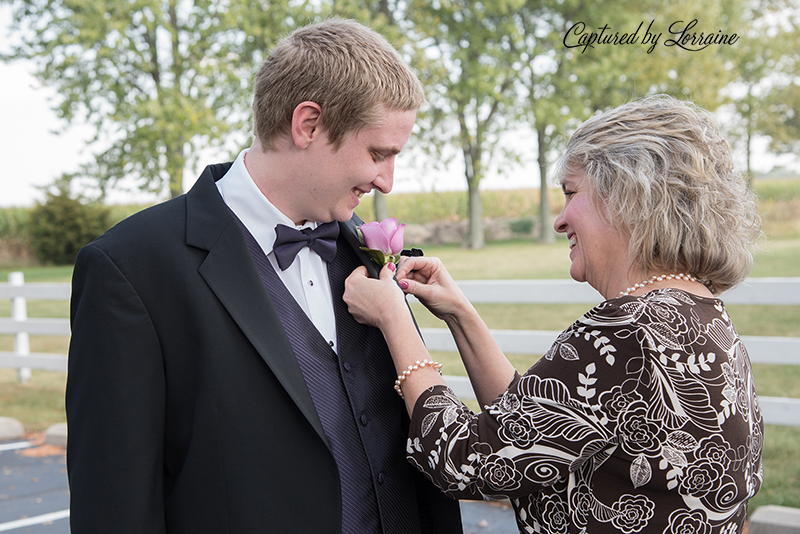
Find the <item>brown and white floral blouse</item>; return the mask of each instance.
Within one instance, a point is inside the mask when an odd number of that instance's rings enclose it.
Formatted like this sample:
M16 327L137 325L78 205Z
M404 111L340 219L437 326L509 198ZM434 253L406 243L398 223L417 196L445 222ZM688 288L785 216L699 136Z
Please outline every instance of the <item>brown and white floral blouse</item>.
M416 401L407 449L409 459L444 491L455 498L478 499L511 498L520 532L573 533L742 533L748 499L757 492L762 482L761 459L763 424L747 353L720 299L698 297L676 289L661 289L639 297L624 297L600 303L561 334L545 356L522 376L516 375L507 392L476 416L445 386L431 387Z

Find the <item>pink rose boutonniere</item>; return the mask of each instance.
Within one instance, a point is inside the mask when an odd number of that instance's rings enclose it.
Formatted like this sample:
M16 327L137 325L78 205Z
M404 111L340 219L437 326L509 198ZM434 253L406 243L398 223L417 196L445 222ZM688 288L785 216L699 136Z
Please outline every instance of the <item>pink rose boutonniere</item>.
M403 247L403 238L405 223L399 224L395 218L387 218L380 222L372 222L356 227L360 241L366 246L360 248L370 256L370 258L382 267L390 262L397 264L400 258Z

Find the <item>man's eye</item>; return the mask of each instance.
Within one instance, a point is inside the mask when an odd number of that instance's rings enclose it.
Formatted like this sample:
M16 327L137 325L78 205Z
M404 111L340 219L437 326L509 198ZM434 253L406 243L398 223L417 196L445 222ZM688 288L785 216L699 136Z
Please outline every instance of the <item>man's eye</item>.
M376 162L381 162L385 160L385 156L379 153L375 152L373 152L372 155L372 159Z

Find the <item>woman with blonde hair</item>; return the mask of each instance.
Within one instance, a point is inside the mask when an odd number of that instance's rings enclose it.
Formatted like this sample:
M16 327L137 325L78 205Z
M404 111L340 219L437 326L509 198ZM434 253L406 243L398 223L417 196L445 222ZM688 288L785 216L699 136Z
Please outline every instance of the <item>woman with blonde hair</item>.
M760 234L760 220L754 198L743 178L734 171L729 146L711 115L691 104L662 95L632 102L591 118L572 136L559 167L559 179L567 201L554 226L569 239L572 277L597 289L605 299L561 333L547 353L521 376L505 358L488 329L437 258L407 258L396 271L386 266L377 280L367 278L360 267L348 279L345 299L357 320L382 328L399 374L396 387L412 417L407 453L410 461L452 497L471 499L511 498L521 532L730 533L743 531L747 502L760 488L763 424L747 353L718 295L743 281L752 268L752 251ZM402 292L413 294L451 329L483 412L474 414L448 389L417 335Z

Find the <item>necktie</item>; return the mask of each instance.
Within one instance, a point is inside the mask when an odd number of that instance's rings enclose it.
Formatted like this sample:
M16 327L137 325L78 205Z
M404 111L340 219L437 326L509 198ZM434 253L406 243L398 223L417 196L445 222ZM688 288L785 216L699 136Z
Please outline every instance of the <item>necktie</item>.
M276 259L281 270L286 270L293 262L297 254L302 248L307 246L321 257L325 262L332 262L336 255L336 242L339 232L339 224L335 221L320 225L314 229L307 228L299 230L280 224L276 225L276 238L273 247Z

